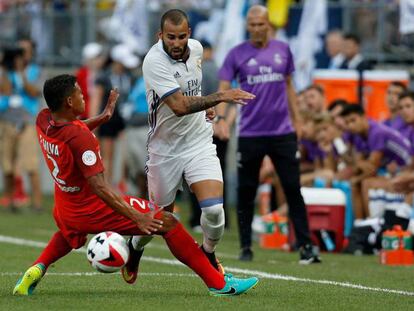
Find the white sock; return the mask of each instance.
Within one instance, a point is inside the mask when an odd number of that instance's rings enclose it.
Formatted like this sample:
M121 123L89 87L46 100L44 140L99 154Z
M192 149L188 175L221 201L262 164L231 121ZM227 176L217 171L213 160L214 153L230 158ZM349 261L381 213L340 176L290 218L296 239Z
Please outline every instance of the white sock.
M219 242L224 232L225 219L223 205L222 203L221 203L206 207L202 207L202 212L200 220L200 223L203 230L203 247L206 252L211 253L215 251L216 246Z
M144 247L146 245L153 239L153 236L149 235L141 236L136 235L138 236L133 236L132 239L131 243L133 247L136 251L141 251Z
M369 201L368 205L369 211L369 217L372 218L380 218L383 216L385 208L386 202L384 198L384 193L383 195L384 190L380 189L370 189L368 193L369 197Z

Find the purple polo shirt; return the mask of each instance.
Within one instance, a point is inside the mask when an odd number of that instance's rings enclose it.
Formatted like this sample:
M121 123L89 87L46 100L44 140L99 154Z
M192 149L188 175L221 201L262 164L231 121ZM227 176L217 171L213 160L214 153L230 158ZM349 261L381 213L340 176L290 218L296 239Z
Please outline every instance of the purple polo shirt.
M322 159L326 157L325 153L321 150L316 142L309 140L305 139L301 139L300 142L305 152L305 156L302 160L309 162L313 162L318 159Z
M355 135L353 141L355 147L357 151L369 156L369 153L376 151L380 151L384 154L382 166L386 165L392 161L394 161L401 166L405 166L411 163L411 145L408 139L404 137L398 132L390 128L383 124L370 120L369 121L368 137L363 137L359 135Z
M254 100L250 100L247 105L241 107L241 114L239 124L239 137L248 137L271 136L282 135L294 132L289 113L286 82L286 78L294 71L293 59L289 46L285 43L271 39L266 47L260 49L255 47L248 41L245 42L233 48L228 54L219 72L219 80L231 81L236 78L241 88L257 96Z
M399 131L404 138L408 139L411 145L411 155L414 156L414 126L410 124L404 123L404 127L399 130Z
M397 115L395 118L391 119L391 118L384 121L383 124L384 124L395 130L399 131L405 127L405 122L402 118L401 116Z

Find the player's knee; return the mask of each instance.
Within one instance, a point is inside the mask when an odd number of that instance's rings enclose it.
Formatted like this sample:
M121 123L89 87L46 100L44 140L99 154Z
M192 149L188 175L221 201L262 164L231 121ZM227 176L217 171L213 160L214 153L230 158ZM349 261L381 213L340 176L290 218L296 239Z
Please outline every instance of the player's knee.
M172 213L165 211L164 212L163 210L161 219L163 222L162 228L160 232L160 233L164 233L169 231L171 230L177 225L178 221Z
M222 204L216 204L214 205L202 208L202 217L206 220L211 223L214 223L218 225L224 225L225 218L223 206Z

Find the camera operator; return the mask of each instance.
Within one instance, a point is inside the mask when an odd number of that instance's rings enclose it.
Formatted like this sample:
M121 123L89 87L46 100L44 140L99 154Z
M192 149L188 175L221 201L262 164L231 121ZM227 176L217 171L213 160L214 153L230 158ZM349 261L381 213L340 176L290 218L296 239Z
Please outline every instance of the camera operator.
M5 179L5 202L7 202L11 211L17 211L16 204L13 195L15 191L15 177L24 172L29 174L31 186L32 202L31 206L34 211L40 211L41 201L41 192L39 176L39 162L37 140L35 126L35 117L39 109L39 102L41 79L40 80L41 72L40 67L32 62L34 46L30 40L20 40L17 46L4 48L3 59L1 66L0 83L0 119L1 117L0 161Z

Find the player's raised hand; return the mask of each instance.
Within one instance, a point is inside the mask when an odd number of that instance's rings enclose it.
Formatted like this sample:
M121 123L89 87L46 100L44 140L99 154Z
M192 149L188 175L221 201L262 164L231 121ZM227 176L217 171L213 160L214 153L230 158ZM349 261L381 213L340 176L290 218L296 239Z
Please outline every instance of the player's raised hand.
M240 89L231 89L229 90L223 91L223 101L227 102L238 103L236 104L246 105L247 103L246 101L254 99L256 97L255 95Z
M152 234L156 232L162 227L163 221L158 219L154 218L155 214L159 213L161 209L157 209L157 210L149 212L150 213L141 214L141 212L137 218L136 223L140 230L147 234Z
M104 117L103 122L107 122L112 116L114 112L118 97L119 97L119 93L117 89L116 88L111 90L106 106L103 112L102 111L103 117Z

